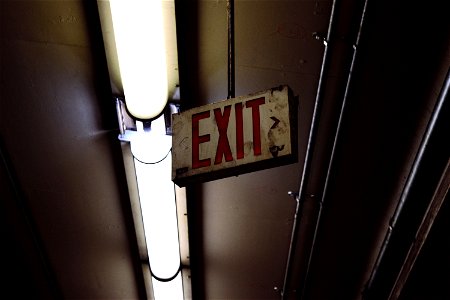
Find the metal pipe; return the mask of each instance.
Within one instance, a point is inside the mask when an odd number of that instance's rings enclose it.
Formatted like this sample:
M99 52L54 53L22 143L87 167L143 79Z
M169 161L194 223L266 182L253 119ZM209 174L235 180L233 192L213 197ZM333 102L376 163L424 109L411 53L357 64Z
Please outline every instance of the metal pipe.
M448 70L444 84L436 104L422 141L419 147L418 152L414 160L413 165L409 174L403 190L396 208L393 215L390 220L388 229L378 255L365 289L365 295L371 288L374 280L389 243L393 230L394 230L405 203L410 194L411 189L422 161L424 154L427 149L429 141L441 112L444 103L449 96L450 84L450 70Z
M234 0L227 0L227 10L228 32L228 74L228 94L227 98L229 99L235 97L235 46L234 23Z
M390 293L388 300L398 299L402 290L407 283L408 278L414 267L416 260L417 260L435 222L442 206L449 192L450 180L450 159L448 159L446 166L443 171L441 177L425 213L421 223L416 233L414 240L411 244L406 257Z
M287 287L287 281L289 277L287 272L289 267L290 268L292 256L294 251L294 247L296 239L298 228L297 221L298 223L298 214L300 206L299 196L297 193L289 192L289 196L295 197L296 202L296 206L295 210L293 223L292 227L291 238L288 253L288 254L285 277L283 287L281 291L281 299L284 299L285 296L287 296L286 285Z
M330 43L332 35L334 31L336 15L335 15L337 0L333 0L330 16L328 30L326 39L324 42L324 46L325 46L318 84L309 134L305 156L304 164L297 197L297 203L292 230L291 238L288 255L283 285L281 292L281 299L285 299L288 294L288 289L287 291L289 277L291 272L291 260L294 253L298 230L298 225L297 216L305 197L305 188L307 184L307 177L311 164L311 160L315 143L317 127L319 120L319 113L325 89L325 81L324 74L328 71L330 56L331 56Z
M319 203L319 209L314 231L313 236L312 242L308 258L307 266L306 267L305 278L302 285L300 289L301 299L303 296L304 288L308 279L309 275L310 268L314 252L317 235L318 230L322 214L323 204L327 195L330 177L331 177L331 171L334 165L335 154L338 142L340 136L341 128L345 112L349 92L356 60L357 56L358 46L359 44L367 10L368 0L365 0L361 17L358 31L355 42L353 46L353 54L351 63L348 75L347 80L340 112L330 157L326 175L322 194Z

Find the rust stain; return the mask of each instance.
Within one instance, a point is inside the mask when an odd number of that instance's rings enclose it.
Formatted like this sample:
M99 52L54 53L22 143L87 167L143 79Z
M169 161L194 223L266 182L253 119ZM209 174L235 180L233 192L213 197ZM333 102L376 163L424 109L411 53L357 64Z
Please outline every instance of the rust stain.
M278 152L279 152L285 149L283 138L287 133L288 131L287 125L285 121L280 121L276 123L276 126L272 126L268 132L267 135L269 143L269 150L274 157L278 157Z
M281 111L289 104L285 103L280 103L278 102L275 106L275 110L277 111Z
M244 143L244 156L246 156L250 154L253 150L253 142L251 141L249 141Z

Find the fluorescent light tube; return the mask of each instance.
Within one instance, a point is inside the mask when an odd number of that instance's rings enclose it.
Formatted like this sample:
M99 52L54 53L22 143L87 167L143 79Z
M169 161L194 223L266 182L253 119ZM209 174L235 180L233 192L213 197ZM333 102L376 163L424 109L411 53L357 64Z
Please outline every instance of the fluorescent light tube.
M162 1L154 0L110 0L110 4L113 27L120 71L127 109L132 116L139 119L152 119L156 117L163 111L168 99L168 86L165 42L162 5Z

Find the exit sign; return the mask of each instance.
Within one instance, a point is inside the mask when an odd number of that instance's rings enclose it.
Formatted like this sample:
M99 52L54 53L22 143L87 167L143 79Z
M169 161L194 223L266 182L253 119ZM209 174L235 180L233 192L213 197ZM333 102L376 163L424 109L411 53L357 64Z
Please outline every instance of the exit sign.
M173 132L172 145L172 179L177 185L182 186L192 182L203 182L241 174L292 163L297 161L297 104L288 85L249 95L221 101L192 109L173 115L172 128Z

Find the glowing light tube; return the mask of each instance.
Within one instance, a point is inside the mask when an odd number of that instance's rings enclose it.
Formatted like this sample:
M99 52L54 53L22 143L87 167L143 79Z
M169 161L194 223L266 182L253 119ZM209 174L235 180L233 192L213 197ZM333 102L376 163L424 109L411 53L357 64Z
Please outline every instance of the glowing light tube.
M151 131L147 132L138 125L138 136L131 141L131 148L134 156L136 176L141 207L146 242L152 279L153 292L155 300L183 300L183 289L180 270L181 264L175 189L174 184L171 180L171 156L169 152L171 148L171 137L165 135L164 116L162 116L152 122Z
M139 119L152 119L158 116L164 108L168 99L168 87L166 53L163 22L162 1L154 0L110 0L110 5L114 34L123 89L127 108L130 114Z

